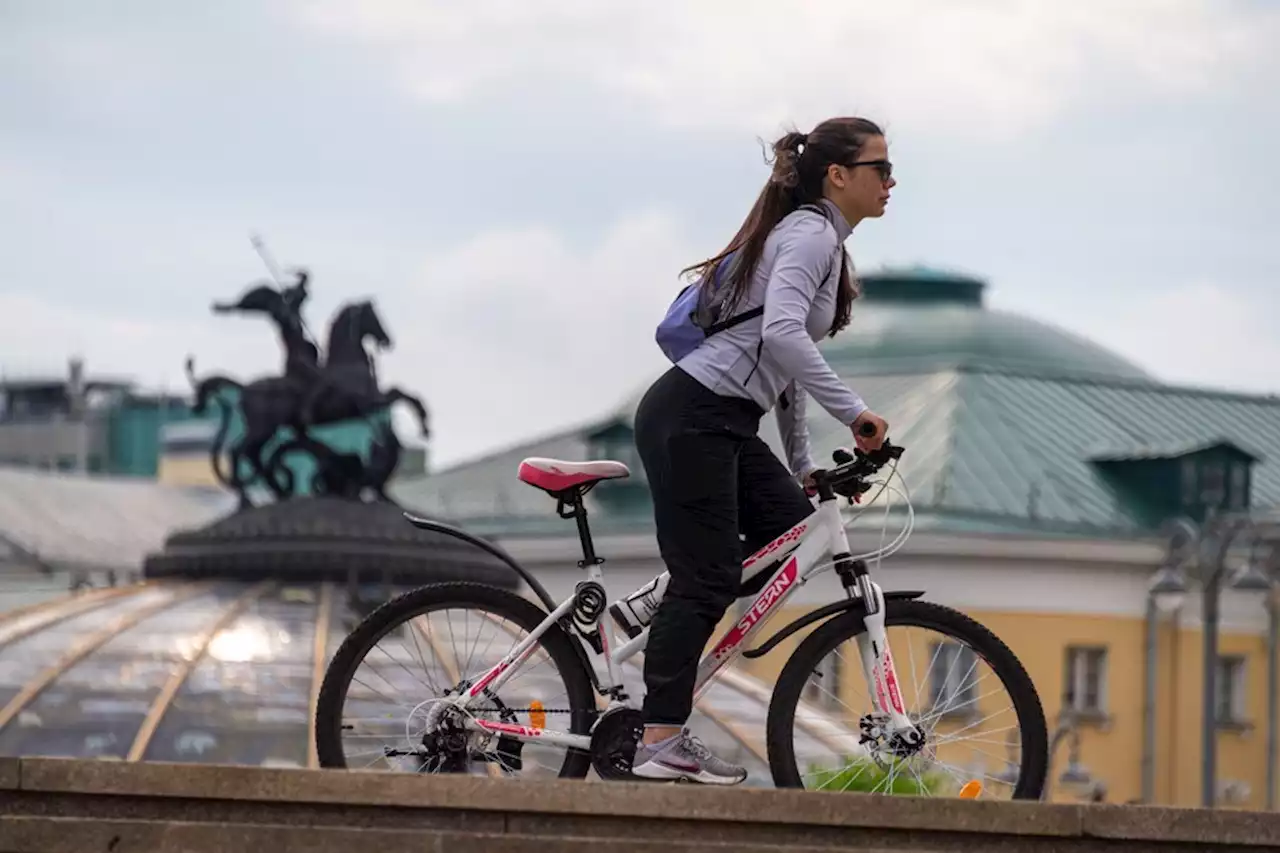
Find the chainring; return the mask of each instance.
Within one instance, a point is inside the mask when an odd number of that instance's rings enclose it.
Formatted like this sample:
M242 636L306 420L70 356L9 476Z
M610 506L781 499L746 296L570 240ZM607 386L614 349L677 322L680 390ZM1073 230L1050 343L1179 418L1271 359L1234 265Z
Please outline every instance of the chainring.
M594 769L603 780L614 781L634 779L631 772L636 751L644 732L643 718L640 710L624 707L607 710L600 718L591 735L591 756Z

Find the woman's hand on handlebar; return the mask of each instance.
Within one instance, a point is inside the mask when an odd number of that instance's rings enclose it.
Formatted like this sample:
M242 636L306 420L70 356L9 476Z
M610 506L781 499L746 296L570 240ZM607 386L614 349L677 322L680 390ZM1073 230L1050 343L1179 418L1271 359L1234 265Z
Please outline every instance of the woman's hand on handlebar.
M888 425L885 420L867 409L851 424L851 430L858 449L865 453L872 452L880 448L887 434Z

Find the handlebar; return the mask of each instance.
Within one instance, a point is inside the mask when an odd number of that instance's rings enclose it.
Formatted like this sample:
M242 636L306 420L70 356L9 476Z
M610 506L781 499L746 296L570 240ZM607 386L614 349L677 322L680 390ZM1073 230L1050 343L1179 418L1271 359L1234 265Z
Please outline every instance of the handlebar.
M835 468L815 470L812 476L820 498L825 501L837 494L852 499L868 490L871 486L866 480L891 461L901 457L904 448L893 444L886 438L879 449L866 454L856 448L851 452L844 448L837 448L833 453L833 460L837 463ZM876 431L873 425L864 425L859 431L865 434L867 426L871 426L871 435Z

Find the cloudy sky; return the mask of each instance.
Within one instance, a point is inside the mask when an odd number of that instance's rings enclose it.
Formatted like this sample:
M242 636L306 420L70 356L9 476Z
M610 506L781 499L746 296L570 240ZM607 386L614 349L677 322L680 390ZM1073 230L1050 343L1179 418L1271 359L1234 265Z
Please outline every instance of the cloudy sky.
M651 331L678 285L678 268L716 251L736 228L767 174L757 140L837 114L867 114L887 126L898 183L887 217L859 227L848 245L859 268L921 262L989 277L988 301L1090 336L1170 381L1280 392L1280 266L1274 241L1280 216L1280 5L1263 0L945 0L758 2L754 0L467 0L220 0L216 4L159 0L0 0L0 367L11 376L64 369L68 355L82 353L92 372L128 375L149 386L183 387L182 359L249 377L279 369L275 336L263 320L211 316L207 306L265 275L248 235L258 231L283 265L307 265L314 276L308 323L321 336L339 301L373 295L397 346L379 364L383 377L424 394L434 412L433 460L442 465L600 414L664 368Z

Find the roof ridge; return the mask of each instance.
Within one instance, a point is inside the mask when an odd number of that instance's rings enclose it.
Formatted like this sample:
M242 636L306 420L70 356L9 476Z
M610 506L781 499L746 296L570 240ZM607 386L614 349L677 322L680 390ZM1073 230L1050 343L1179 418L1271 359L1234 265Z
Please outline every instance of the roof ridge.
M1014 369L971 364L957 364L952 369L962 373L1008 376L1052 383L1134 389L1181 395L1280 405L1280 392L1266 394L1216 389L1203 386L1160 381L1156 379L1141 379L1128 377L1088 376L1058 376Z
M948 361L932 361L912 366L911 359L902 359L899 366L892 366L888 369L870 369L860 370L854 365L841 365L839 372L842 376L893 376L926 375L953 372L962 374L1000 376L1069 385L1086 385L1148 391L1198 397L1256 403L1262 405L1280 405L1280 391L1269 393L1223 390L1196 385L1165 382L1152 378L1055 374L1008 366L993 365L959 359ZM882 368L888 362L880 362Z

